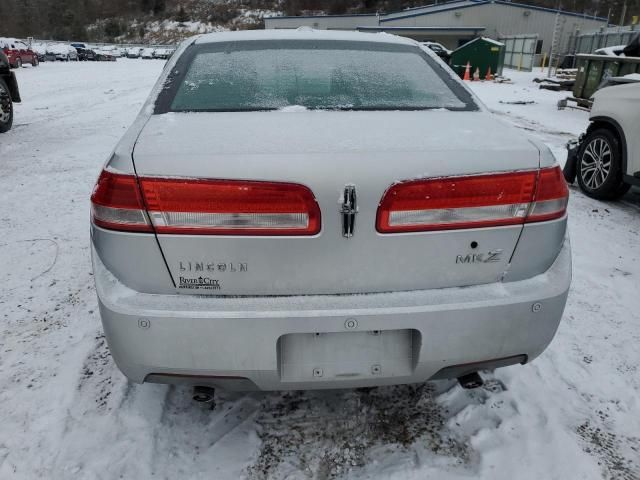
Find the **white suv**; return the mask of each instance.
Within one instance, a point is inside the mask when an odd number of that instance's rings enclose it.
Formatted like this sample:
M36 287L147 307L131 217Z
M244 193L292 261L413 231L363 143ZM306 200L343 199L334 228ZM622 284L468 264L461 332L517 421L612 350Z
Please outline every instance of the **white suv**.
M590 114L590 124L587 130L578 141L570 142L568 146L569 152L565 170L565 177L570 184L577 178L580 188L590 197L605 200L618 198L624 195L632 185L640 185L640 106L640 82L635 82L603 88L596 92L593 98L594 102Z

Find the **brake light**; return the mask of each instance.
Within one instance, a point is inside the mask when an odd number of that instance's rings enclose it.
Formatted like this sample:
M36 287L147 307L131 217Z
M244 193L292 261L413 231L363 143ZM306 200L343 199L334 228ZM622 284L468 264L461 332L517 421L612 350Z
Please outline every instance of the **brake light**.
M569 194L569 190L560 167L559 166L540 170L534 202L531 207L527 217L526 222L537 222L555 219L564 216L568 204Z
M123 231L140 232L153 232L152 226L149 221L135 176L119 174L103 170L98 180L91 197L92 222L96 225L108 229Z
M217 235L314 235L320 231L321 223L320 210L312 192L306 187L300 184L253 181L177 179L142 177L140 183L151 221L157 233L180 234L179 233Z
M377 230L382 233L392 233L476 228L523 224L527 222L550 220L564 215L568 198L568 190L559 167L542 170L456 177L437 178L397 183L388 189L383 197L377 213Z

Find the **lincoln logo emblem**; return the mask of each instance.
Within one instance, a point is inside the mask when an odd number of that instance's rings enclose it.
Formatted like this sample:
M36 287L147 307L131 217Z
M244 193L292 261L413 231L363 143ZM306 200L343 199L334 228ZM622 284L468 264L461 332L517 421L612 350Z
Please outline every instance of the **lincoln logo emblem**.
M343 237L348 238L352 237L353 235L355 224L355 218L358 210L356 196L356 189L355 185L346 185L343 194L343 199L340 212L342 216L342 233Z

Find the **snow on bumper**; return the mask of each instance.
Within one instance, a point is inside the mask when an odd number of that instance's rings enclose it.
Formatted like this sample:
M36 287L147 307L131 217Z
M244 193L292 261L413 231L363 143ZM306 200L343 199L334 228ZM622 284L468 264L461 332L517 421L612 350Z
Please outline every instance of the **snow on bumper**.
M427 381L444 368L456 365L522 355L529 361L541 353L552 340L562 316L571 280L571 260L570 245L567 239L556 261L545 273L526 280L458 288L376 294L323 296L214 298L198 296L145 294L133 291L118 281L104 266L94 250L94 271L102 321L111 352L118 366L127 377L136 382L159 381L201 383L220 383L220 377L240 378L253 387L266 390L355 387ZM409 369L381 367L378 371L340 376L322 375L322 368L312 368L313 358L309 364L308 377L284 372L282 337L348 332L390 332L391 342L402 342L402 335L393 332L410 332ZM336 342L330 355L339 357L345 342ZM388 350L397 352L396 344ZM232 381L226 387L235 388ZM388 358L390 364L397 359Z

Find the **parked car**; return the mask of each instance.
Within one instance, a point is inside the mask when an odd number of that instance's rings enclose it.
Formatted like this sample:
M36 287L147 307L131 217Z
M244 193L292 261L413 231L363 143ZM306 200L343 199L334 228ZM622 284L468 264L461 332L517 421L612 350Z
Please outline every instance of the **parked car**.
M96 59L96 55L94 51L90 49L86 48L78 47L73 47L76 49L79 61L95 61Z
M100 48L95 50L95 57L97 61L116 61L116 58L110 50L104 50Z
M169 59L173 54L175 50L174 49L166 48L159 48L161 49L156 49L154 52L154 57L160 59Z
M441 44L436 42L421 42L422 45L432 50L434 53L445 61L447 64L451 56L452 51L448 49Z
M33 44L32 45L32 49L36 54L39 62L43 62L47 60L46 57L46 47L47 47L46 43L35 43Z
M567 181L571 183L577 178L578 185L585 194L596 199L611 200L623 196L632 185L640 185L640 106L640 82L631 82L603 88L595 92L590 113L590 123L585 133L576 141L568 142L568 156L564 170Z
M97 54L98 52L106 57L110 57L113 61L123 56L123 50L120 49L112 45L105 45L107 46L102 46L94 50Z
M55 62L56 60L56 53L48 49L50 48L47 45L47 49L45 53L45 61L50 62Z
M141 50L143 50L137 47L136 47L134 48L129 48L126 53L126 57L135 59L136 58L140 58Z
M38 57L36 53L23 41L12 38L0 38L0 48L7 57L12 68L19 68L26 64L30 64L35 67L39 65Z
M78 61L79 59L77 50L73 47L67 44L59 43L55 44L49 44L47 47L47 59L53 57L54 60L63 61Z
M153 59L155 58L154 54L155 52L153 48L146 48L141 51L140 56L143 59Z
M91 242L94 276L105 334L117 366L134 382L188 383L197 386L196 400L211 399L209 387L272 389L346 388L419 382L434 378L458 378L467 389L482 384L478 371L533 361L551 342L562 316L571 280L570 244L566 239L568 188L550 149L494 116L430 51L403 37L353 32L276 30L216 33L189 40L172 57L135 122L116 147L100 175L92 195Z
M21 102L17 81L14 73L10 71L10 61L1 49L0 52L0 133L4 133L11 129L13 122L13 102Z
M93 57L94 55L92 51L90 52L86 44L84 43L76 42L69 45L76 50L79 61L83 61L94 60L94 58L87 58L89 57Z

